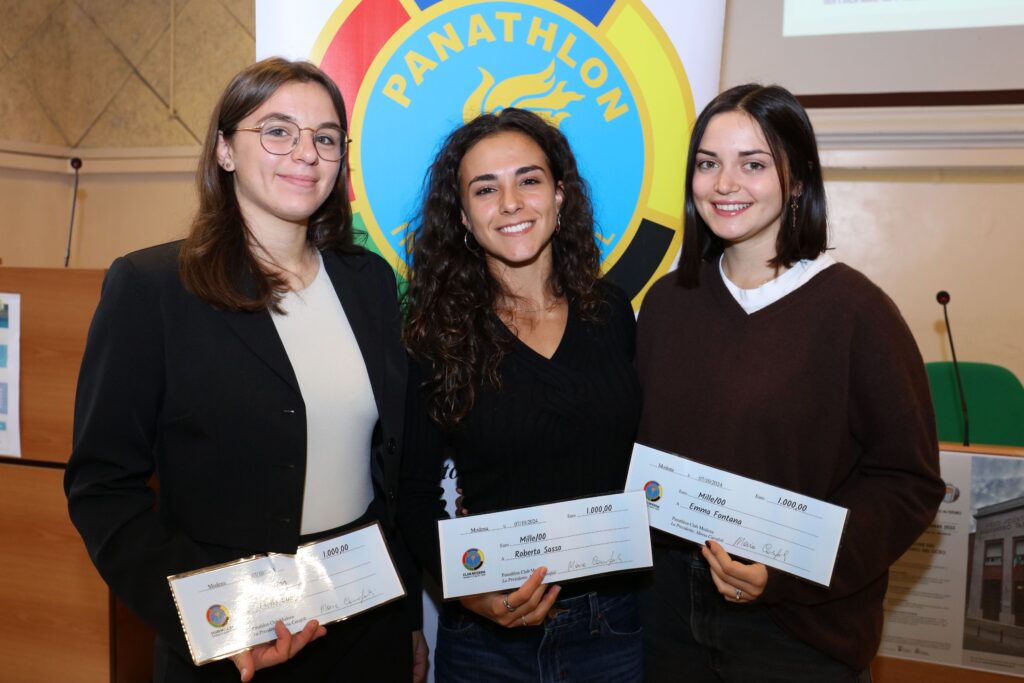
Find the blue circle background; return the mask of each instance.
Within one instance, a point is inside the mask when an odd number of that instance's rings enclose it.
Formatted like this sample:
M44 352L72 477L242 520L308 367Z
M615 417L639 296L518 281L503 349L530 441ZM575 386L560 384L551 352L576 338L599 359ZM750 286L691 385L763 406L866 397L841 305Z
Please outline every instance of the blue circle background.
M609 244L598 241L604 261L625 235L635 213L644 172L644 144L642 124L630 88L610 55L583 30L568 20L545 9L514 2L485 2L449 11L422 26L391 55L372 87L363 120L361 149L368 152L356 162L380 233L403 260L407 255L401 243L407 231L392 232L402 224L413 220L421 200L425 175L446 135L462 124L463 105L482 80L479 67L487 69L498 83L513 76L540 73L555 61L555 83L565 80L564 90L582 93L585 97L566 106L569 115L560 126L572 146L583 178L590 184L598 235L614 237ZM439 61L427 37L432 31L445 36L444 25L450 22L465 46L461 52L450 51L447 61ZM559 27L550 52L543 50L543 36L532 47L526 41L533 16L539 16L542 28L554 21ZM591 56L600 58L607 68L609 77L595 90L585 84L578 71ZM403 59L410 49L438 63L438 67L423 74L423 82L417 87ZM472 47L468 46L470 15L481 13L497 39L492 43L482 40ZM628 105L628 111L609 122L604 121L605 104L598 104L595 98L617 87L622 92L618 103ZM405 95L413 101L406 109L383 93L384 83L396 72L407 79ZM495 12L519 12L523 17L515 23L513 43L503 41L504 24L495 18ZM569 32L577 36L569 54L576 64L572 69L556 57L558 51Z
M474 548L467 551L465 555L464 565L469 571L474 571L480 568L483 563L483 559L479 550Z

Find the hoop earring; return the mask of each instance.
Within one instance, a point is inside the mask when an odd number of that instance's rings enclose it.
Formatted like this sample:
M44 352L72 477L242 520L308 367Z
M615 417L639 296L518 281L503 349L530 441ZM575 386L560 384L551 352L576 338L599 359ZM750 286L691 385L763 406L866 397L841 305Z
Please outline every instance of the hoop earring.
M799 209L798 196L795 196L791 198L790 206L791 218L790 222L792 231L796 231L797 227L797 213Z
M479 245L475 249L469 245L468 238L470 235L469 229L464 232L464 245L467 250L474 256L479 256L480 252Z

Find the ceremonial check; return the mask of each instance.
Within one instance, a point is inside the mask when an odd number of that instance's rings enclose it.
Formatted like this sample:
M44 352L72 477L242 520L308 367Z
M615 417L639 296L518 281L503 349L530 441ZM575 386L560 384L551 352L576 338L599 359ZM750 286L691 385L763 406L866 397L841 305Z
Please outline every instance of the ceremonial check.
M826 502L708 466L636 443L634 448L626 485L627 490L645 491L651 527L702 544L709 539L717 541L730 553L786 572L825 586L829 586L848 510Z
M280 619L293 634L313 618L324 624L343 619L404 596L405 591L397 574L378 525L374 523L343 535L299 547L295 556L273 553L174 576L168 578L193 660L198 665L229 656L254 645L273 640L275 623Z
M487 592L515 590L527 580L536 568L543 566L549 569L543 583L561 582L598 574L652 567L650 539L644 495L639 491L629 493L611 494L501 512L463 517L439 521L439 531L443 597L452 598Z

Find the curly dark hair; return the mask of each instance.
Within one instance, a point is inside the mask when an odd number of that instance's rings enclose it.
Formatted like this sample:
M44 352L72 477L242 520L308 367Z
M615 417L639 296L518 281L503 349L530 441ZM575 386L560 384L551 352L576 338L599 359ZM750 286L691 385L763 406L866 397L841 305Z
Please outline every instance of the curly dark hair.
M447 428L454 428L473 408L476 386L482 383L500 386L498 369L510 344L508 332L495 312L499 305L514 297L491 273L483 256L466 248L458 170L465 154L481 140L503 132L524 133L544 151L554 181L562 187L561 228L551 242L553 268L548 286L555 296L568 298L570 314L589 321L599 318L603 298L598 284L600 257L594 234L593 211L587 184L579 175L576 160L564 135L533 112L508 107L498 113L483 114L449 134L435 159L425 182L425 196L418 218L411 223L410 273L405 301L408 315L403 337L408 350L424 368L427 409L433 420Z
M328 75L311 63L274 57L256 62L237 74L223 92L211 116L201 154L197 176L199 209L179 254L179 273L186 287L200 298L218 309L233 311L278 310L278 303L286 287L281 277L263 269L252 252L253 236L242 215L235 192L234 175L221 168L217 159L218 133L230 140L243 119L267 100L283 85L294 82L319 84L325 89L343 126L347 125L345 105L338 87ZM347 191L347 158L342 160L337 179L328 197L308 219L307 242L320 249L354 250L352 214Z

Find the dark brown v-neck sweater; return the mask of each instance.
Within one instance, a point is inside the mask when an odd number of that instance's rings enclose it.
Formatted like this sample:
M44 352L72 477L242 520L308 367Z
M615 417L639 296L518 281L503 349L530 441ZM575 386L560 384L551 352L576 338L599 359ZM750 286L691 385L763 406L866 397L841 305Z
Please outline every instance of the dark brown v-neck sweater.
M500 366L501 388L479 384L473 409L453 432L445 433L427 415L421 390L423 371L413 362L410 369L402 475L399 493L399 521L407 541L424 568L437 577L439 565L436 519L446 517L438 483L448 448L457 466L459 482L465 492L464 505L473 515L623 490L640 410L639 389L634 366L635 318L627 296L613 285L601 285L608 304L600 321L587 322L570 313L562 339L551 359L543 357L509 333L511 347ZM563 598L595 587L628 586L629 582L597 580L576 581L563 588Z
M772 570L760 604L769 605L775 620L798 638L857 669L866 667L879 646L888 567L915 541L932 520L945 488L938 471L938 449L929 389L921 357L910 332L892 301L865 277L845 264L832 265L780 300L748 316L726 289L716 264L703 266L699 286L688 290L678 285L675 272L664 277L649 291L639 317L637 357L644 406L637 440L653 447L847 507L850 511L830 589ZM659 542L685 545L685 541L659 534Z

